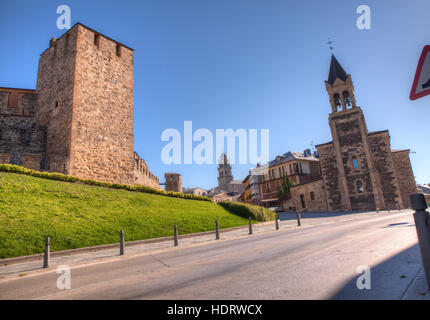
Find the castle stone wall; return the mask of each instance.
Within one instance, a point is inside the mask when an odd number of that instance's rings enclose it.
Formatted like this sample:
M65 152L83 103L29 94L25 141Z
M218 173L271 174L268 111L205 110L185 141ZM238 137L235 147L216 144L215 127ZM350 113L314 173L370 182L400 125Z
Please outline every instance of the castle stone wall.
M165 190L169 192L170 191L174 192L178 192L182 193L182 186L181 175L176 173L166 173L165 176Z
M24 165L30 155L38 155L39 160L37 164L32 163L32 169L40 170L45 168L45 158L44 158L46 142L46 130L42 127L37 127L33 117L27 116L5 115L0 113L0 153L4 155L2 157L2 162L25 166Z
M120 46L120 56L117 56L117 43L78 24L76 31L77 35L77 42L74 81L73 117L72 121L71 138L72 167L70 172L75 176L104 181L130 184L134 184L133 98L133 50ZM94 35L98 35L98 45L95 44Z
M41 54L39 61L37 83L36 122L40 125L47 127L47 145L46 149L47 157L47 166L48 170L68 174L73 174L70 169L71 129L73 114L74 82L74 78L77 36L77 25L65 35L56 41L51 41L50 47L46 51Z
M135 179L134 183L138 185L143 185L159 189L161 189L160 185L159 184L159 180L156 176L151 173L145 161L145 160L140 158L137 153L134 153L135 157L134 156L135 164L134 175Z
M36 92L33 90L20 89L6 88L0 88L0 114L7 115L13 115L34 116L35 110L36 96Z

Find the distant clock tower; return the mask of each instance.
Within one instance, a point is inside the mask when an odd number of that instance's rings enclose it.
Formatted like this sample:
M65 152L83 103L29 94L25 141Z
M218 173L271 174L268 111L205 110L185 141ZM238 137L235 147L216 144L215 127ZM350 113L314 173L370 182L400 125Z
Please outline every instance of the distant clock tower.
M233 177L231 171L232 170L231 166L228 161L227 156L223 153L220 158L218 163L218 188L224 191L228 191L228 185L232 180L233 182Z

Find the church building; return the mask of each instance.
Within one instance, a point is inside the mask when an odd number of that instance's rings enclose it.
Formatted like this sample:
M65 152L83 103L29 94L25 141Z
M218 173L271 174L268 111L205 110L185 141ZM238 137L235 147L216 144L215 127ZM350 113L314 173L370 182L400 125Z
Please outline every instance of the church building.
M391 149L390 136L388 130L369 132L362 109L358 106L354 94L354 87L351 76L347 74L333 54L328 79L325 83L331 106L331 112L328 120L333 140L329 142L316 146L319 156L323 187L326 199L326 205L329 211L391 210L410 207L409 195L417 192L417 189L409 157L410 150L397 150Z

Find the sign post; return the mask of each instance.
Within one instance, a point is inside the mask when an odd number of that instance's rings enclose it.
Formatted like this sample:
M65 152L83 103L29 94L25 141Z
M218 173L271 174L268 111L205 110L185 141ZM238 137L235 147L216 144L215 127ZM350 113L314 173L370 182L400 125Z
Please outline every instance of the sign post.
M430 45L424 46L424 48L419 61L410 95L410 100L415 100L430 94Z

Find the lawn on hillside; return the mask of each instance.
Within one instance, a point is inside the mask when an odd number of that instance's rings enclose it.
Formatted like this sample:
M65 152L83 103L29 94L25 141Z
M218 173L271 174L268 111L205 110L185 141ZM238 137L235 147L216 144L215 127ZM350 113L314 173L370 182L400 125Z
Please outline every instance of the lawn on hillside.
M49 235L51 239L51 251L85 247L119 242L119 231L124 229L126 241L172 236L174 223L178 225L179 234L184 234L214 230L215 220L219 220L220 228L228 228L247 224L248 220L228 212L220 206L210 202L181 199L149 194L89 186L80 184L55 181L16 174L0 172L0 258L10 257L40 253L44 251L44 238Z

